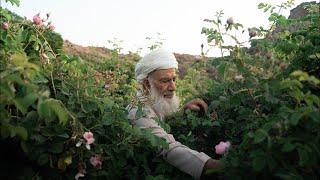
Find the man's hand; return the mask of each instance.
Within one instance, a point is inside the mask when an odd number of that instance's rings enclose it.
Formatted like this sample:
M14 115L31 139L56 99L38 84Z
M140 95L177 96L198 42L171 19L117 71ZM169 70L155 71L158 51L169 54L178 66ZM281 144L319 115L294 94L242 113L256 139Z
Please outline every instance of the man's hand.
M203 168L202 174L201 176L201 180L211 179L209 180L218 179L223 179L223 175L221 174L214 173L210 174L206 174L206 171L212 169L221 168L222 166L219 160L212 159L208 159Z
M208 106L202 99L198 98L196 99L195 99L187 103L184 107L184 113L187 109L191 109L190 110L198 112L204 115L205 114L207 114L208 108Z
M204 170L213 169L222 167L221 166L221 164L219 160L212 159L208 159L204 166Z

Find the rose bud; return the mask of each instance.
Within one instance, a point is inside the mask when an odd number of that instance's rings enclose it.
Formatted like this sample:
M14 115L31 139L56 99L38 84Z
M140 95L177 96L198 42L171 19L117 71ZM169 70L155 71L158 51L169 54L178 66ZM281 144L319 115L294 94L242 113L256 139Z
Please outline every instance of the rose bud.
M229 17L227 20L227 24L230 25L234 24L234 21L232 17Z

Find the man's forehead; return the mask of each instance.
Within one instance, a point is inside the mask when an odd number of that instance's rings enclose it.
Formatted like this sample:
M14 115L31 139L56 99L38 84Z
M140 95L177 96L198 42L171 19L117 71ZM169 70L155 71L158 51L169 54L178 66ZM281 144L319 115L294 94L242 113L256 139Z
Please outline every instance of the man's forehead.
M170 77L174 76L175 78L176 74L176 70L175 68L171 68L169 69L160 69L156 70L152 73L154 77Z

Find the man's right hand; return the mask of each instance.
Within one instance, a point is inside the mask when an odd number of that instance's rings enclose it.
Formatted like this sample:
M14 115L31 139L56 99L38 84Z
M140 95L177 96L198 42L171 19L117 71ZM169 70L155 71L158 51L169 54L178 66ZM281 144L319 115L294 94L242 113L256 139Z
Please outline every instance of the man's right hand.
M183 109L184 109L185 112L187 109L191 109L190 110L198 112L202 114L207 114L208 109L208 105L201 99L199 98L197 98L189 102L185 105Z
M221 164L219 160L212 159L208 159L204 166L204 170L213 169L220 168L221 166Z
M211 179L209 180L216 179L224 179L221 177L221 173L220 175L215 173L213 174L206 174L206 172L207 170L221 168L222 166L219 160L212 159L208 159L203 168L202 174L201 176L201 180Z

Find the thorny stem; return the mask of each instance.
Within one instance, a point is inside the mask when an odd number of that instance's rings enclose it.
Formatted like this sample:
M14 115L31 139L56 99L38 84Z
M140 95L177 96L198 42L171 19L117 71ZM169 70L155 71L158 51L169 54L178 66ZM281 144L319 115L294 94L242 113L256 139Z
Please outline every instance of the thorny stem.
M79 92L80 88L79 77L77 80L77 92L76 90L77 98L78 102L80 102L79 97Z
M275 19L269 29L269 33L271 31L274 26L276 22L276 21ZM281 5L277 13L277 14L281 14L280 13L283 7L282 4Z
M41 32L36 28L34 28L37 32L43 39L46 43L50 50L49 50L52 54L54 57L55 58L57 58L57 56L54 52L51 46L48 42L46 38L43 36L42 32ZM53 79L53 73L51 70L50 74L51 82L55 96L56 97L57 97L57 93L55 87L55 85Z
M48 42L46 38L43 36L42 32L41 32L36 28L34 28L38 33L44 40L45 41L49 48L51 53L52 53L55 59L57 56L54 52L51 46Z
M221 40L219 40L219 44L221 55L222 58L223 56L223 52ZM219 20L218 18L217 23L218 21L217 26L219 34L221 34L221 32L219 24Z
M259 108L257 104L256 100L253 95L252 89L248 89L248 93L252 100L254 104L255 108L255 110L256 108L258 112Z
M57 97L57 93L55 87L55 85L53 79L53 75L52 71L50 72L51 82L53 89L55 97L56 98Z

